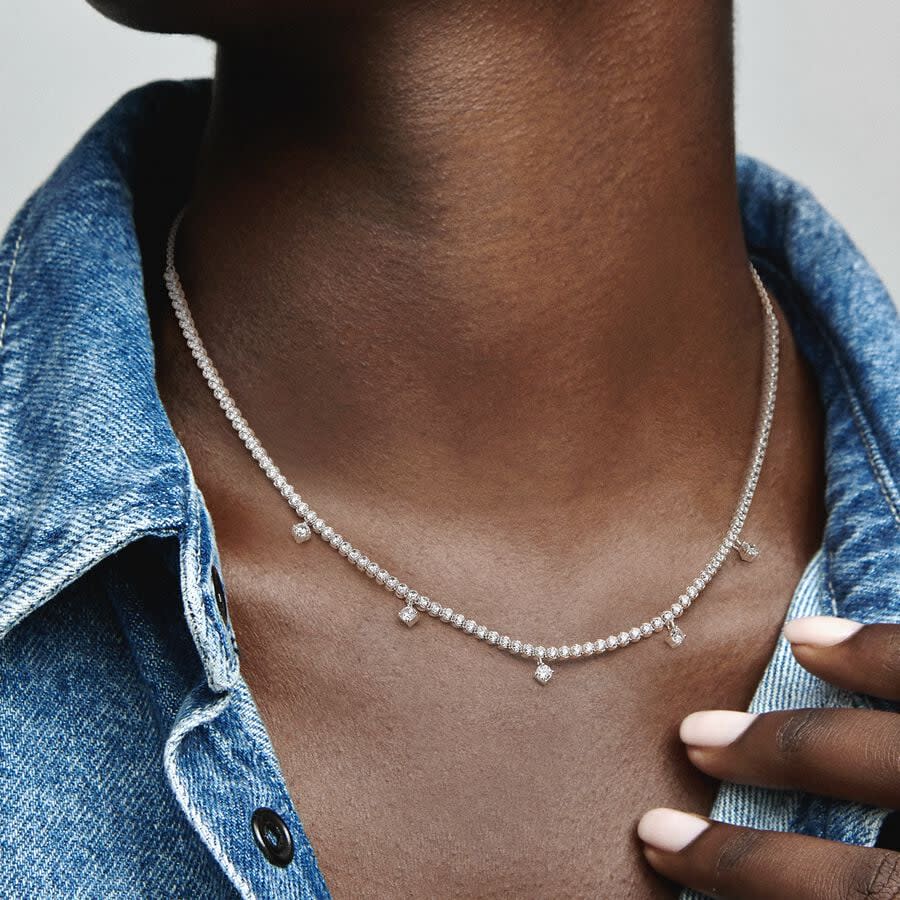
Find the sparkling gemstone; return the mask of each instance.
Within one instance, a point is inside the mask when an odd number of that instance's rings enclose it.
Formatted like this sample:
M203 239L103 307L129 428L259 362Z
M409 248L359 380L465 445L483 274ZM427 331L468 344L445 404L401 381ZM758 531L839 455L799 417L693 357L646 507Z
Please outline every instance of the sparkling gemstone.
M452 616L451 622L454 627L461 628L465 622L465 617L462 613L457 613Z
M356 560L356 564L357 568L364 572L369 562L368 557L364 555L360 555L360 557Z
M748 562L752 562L758 557L760 552L759 547L746 541L742 541L738 543L738 551L741 559Z
M292 528L292 533L294 538L297 543L302 543L309 540L312 533L308 525L304 522L297 522Z
M691 599L695 599L699 592L693 584L688 587L686 592L687 596L691 598Z
M534 675L535 680L542 684L546 684L551 679L554 670L545 663L542 663L537 666Z
M540 645L534 649L534 655L539 658L544 656L546 653L546 648Z
M679 617L683 613L684 609L681 603L677 602L672 605L671 610L675 617Z
M334 534L329 541L330 546L335 549L338 549L343 542L342 536L338 534Z
M598 639L594 642L595 652L600 653L604 653L608 649L610 649L606 640L602 639Z
M619 642L618 637L614 635L610 635L606 640L606 645L607 649L613 649L617 648Z
M435 617L439 616L442 610L442 605L434 601L430 601L428 607L427 606L427 611L430 616Z
M502 635L499 640L498 643L501 649L507 650L510 645L510 638L506 635Z
M375 577L378 584L384 584L390 576L388 571L384 569L379 569Z
M347 554L347 558L351 563L355 564L358 562L361 555L359 550L354 548Z
M334 529L330 526L328 526L322 530L321 535L324 540L330 541L334 534Z
M468 634L474 634L477 628L477 623L474 619L469 619L464 622L463 630Z
M412 589L409 589L406 598L408 603L415 604L419 597L420 596L418 592Z
M554 660L561 656L562 656L562 650L552 646L546 650L546 655L549 659Z
M415 605L420 609L427 610L431 604L431 601L429 597L423 595L419 595L415 601Z
M490 645L496 645L500 638L499 632L495 631L490 631L487 636L487 640Z
M375 577L379 571L377 563L370 561L366 568L366 574L370 577Z
M691 606L692 602L691 598L686 595L682 595L679 600L684 610Z
M654 617L650 623L654 632L658 632L663 629L664 625L662 618L658 617Z
M478 639L484 640L487 636L488 631L486 627L482 625L478 625L475 633Z
M394 592L400 583L398 579L394 576L389 576L389 578L385 581L384 585L387 590Z
M684 643L685 637L685 633L676 625L672 625L669 630L667 640L671 647L677 647Z
M703 590L704 584L703 580L699 578L692 583L692 586L696 591L698 593ZM690 599L694 599L693 597Z
M413 626L418 621L419 615L415 608L407 605L402 608L399 613L399 618L409 627Z
M452 608L446 607L440 611L440 619L444 622L449 622L453 615L453 611Z
M582 644L582 654L585 656L591 656L594 652L594 646L593 642L587 642Z
M346 557L352 550L352 546L349 542L345 541L339 546L338 550L341 555Z
M637 627L632 627L629 632L629 637L630 641L636 641L640 640L641 636L641 630Z
M570 652L571 656L577 658L581 656L583 652L583 648L581 644L575 644L570 648Z
M519 640L514 640L511 644L509 649L513 654L517 654L521 653L522 649L522 642Z
M570 654L570 649L567 645L563 645L563 646L559 648L559 658L564 659L569 658Z
M618 638L618 642L620 646L624 646L628 644L630 640L629 633L625 631L619 633Z
M649 622L643 623L640 627L640 632L642 637L647 637L653 633L653 629Z
M409 592L408 586L404 583L400 583L394 588L394 592L397 597L401 599L405 599Z
M534 647L529 643L527 643L522 646L521 652L523 656L530 657L534 654Z
M664 623L668 624L672 622L674 617L671 610L667 610L662 613L661 617Z

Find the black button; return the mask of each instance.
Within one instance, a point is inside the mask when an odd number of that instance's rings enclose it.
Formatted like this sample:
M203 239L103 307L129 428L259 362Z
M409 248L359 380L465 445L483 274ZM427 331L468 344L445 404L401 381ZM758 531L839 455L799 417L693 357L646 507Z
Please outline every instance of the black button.
M292 861L294 854L294 847L291 833L282 818L273 809L263 807L258 809L252 814L251 823L255 842L265 857L271 864L281 867L285 867Z
M226 598L224 589L218 569L214 566L212 569L212 580L215 599L218 610L223 622L228 622L228 611Z

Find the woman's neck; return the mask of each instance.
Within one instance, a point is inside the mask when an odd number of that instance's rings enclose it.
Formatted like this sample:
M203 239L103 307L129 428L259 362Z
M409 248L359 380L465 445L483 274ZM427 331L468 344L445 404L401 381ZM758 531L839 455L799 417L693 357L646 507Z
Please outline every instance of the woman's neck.
M339 477L423 500L458 496L497 508L525 476L530 489L515 496L515 504L578 501L588 484L601 484L608 500L631 494L636 476L664 466L669 479L696 484L698 467L717 465L737 483L754 422L761 336L759 306L747 269L735 185L729 4L469 2L383 4L377 13L322 16L298 33L220 45L211 116L179 248L179 264L201 333L248 418L276 458L300 459L308 479Z

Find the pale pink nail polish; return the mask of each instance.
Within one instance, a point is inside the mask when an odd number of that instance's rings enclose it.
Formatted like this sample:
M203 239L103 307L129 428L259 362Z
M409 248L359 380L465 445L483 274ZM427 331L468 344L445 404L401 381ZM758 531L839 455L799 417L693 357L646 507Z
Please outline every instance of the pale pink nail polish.
M783 632L787 640L792 644L803 644L816 647L828 647L836 645L849 638L863 627L863 623L837 617L827 616L816 616L793 619L785 624Z
M755 719L756 715L744 712L725 710L708 710L691 713L681 723L679 734L682 741L690 746L705 747L723 747L731 743L743 734Z
M643 842L663 851L672 852L679 852L709 827L709 822L701 817L669 808L657 808L649 811L642 816L637 828L638 836Z

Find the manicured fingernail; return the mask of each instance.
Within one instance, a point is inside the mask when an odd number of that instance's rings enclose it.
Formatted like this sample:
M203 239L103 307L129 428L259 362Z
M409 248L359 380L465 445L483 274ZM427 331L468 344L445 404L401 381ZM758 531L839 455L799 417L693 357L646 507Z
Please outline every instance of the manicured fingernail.
M679 852L709 827L709 822L701 817L669 808L656 808L645 813L638 824L637 833L642 841L658 849L669 852Z
M827 616L815 616L793 619L785 624L783 632L787 640L792 644L802 644L818 647L828 647L836 645L849 638L863 627L863 623L857 622L842 618Z
M682 741L690 746L705 747L723 747L733 742L745 732L757 716L746 712L723 710L698 711L689 715L682 721L679 734Z

